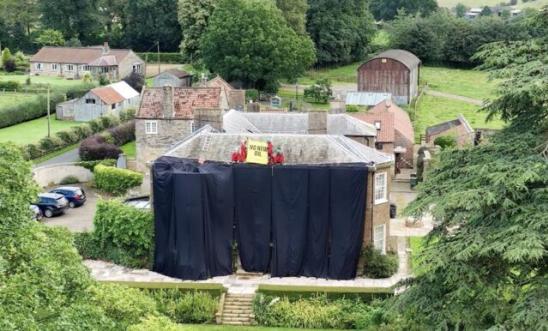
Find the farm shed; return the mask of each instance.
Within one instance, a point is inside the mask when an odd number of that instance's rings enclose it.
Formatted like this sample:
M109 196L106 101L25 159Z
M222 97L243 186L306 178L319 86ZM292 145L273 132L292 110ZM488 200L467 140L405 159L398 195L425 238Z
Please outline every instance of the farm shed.
M191 87L192 85L193 75L181 70L175 69L169 69L157 75L153 79L153 87L162 87L166 86L179 87Z
M110 85L92 89L81 98L74 102L74 120L79 121L90 121L105 114L119 114L120 111L129 108L133 108L138 106L140 97L139 93L125 82L121 81Z
M363 64L358 69L358 91L363 92L384 92L392 94L393 99L399 104L409 104L413 98L418 95L418 87L421 63L420 59L413 54L405 50L393 49L381 53L371 59Z

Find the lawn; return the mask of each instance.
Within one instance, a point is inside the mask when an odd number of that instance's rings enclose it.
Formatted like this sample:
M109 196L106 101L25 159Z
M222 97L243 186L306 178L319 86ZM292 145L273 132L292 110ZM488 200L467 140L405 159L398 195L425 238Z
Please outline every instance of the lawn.
M356 63L334 68L330 68L314 69L307 71L303 77L299 78L298 83L304 85L309 85L313 84L316 80L321 79L328 79L334 82L356 83L357 79L357 68L364 62L356 62Z
M31 89L33 84L45 84L50 85L53 90L67 90L71 88L80 86L85 84L80 80L70 80L60 77L34 76L30 76L31 82ZM20 83L23 88L27 87L26 82L28 75L14 74L0 74L0 81L16 81Z
M289 104L291 100L295 100L295 96L296 92L294 87L281 87L278 92L277 95L282 98L282 107L289 110ZM302 102L309 104L312 109L329 110L331 105L328 103L324 104L320 103L315 103L303 100L303 89L299 88L297 95L297 106L300 110L304 106Z
M460 114L463 114L473 128L482 128L499 129L504 126L504 122L500 119L496 119L489 122L485 121L487 114L484 112L478 112L479 106L474 105L460 101L439 97L424 95L421 99L418 105L413 125L414 125L416 138L419 139L421 135L425 135L425 129L430 126L446 121L454 119Z
M0 142L6 142L10 141L19 144L24 144L35 143L47 135L47 116L40 118L8 127L0 129ZM53 135L57 132L82 124L78 122L68 121L61 121L56 119L54 113L51 117L51 134Z
M132 142L130 142L120 147L125 155L129 158L136 158L136 142L134 141Z
M488 73L470 69L460 69L441 67L437 67L423 66L421 70L421 84L427 84L433 90L482 100L488 98L492 98L495 96L496 82L488 79Z

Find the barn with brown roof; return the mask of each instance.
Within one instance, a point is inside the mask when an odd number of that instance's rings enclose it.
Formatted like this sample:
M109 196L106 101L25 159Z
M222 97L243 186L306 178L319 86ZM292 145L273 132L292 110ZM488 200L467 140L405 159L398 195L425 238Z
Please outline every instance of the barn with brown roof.
M413 98L418 95L418 88L420 72L421 60L413 54L407 51L398 49L392 49L379 54L363 64L358 69L358 92L365 92L390 93L397 104L409 104Z
M30 60L31 65L30 67L31 75L57 76L80 79L86 71L96 77L103 74L112 80L116 80L124 78L135 72L142 74L145 72L145 62L131 50L127 49L110 49L109 44L105 42L103 46L81 47L56 47L46 46L39 50Z
M376 148L381 151L395 155L396 171L403 168L413 168L414 140L415 142L414 130L409 116L407 112L396 105L389 99L381 102L367 112L353 114L356 118L376 126L378 132L376 143Z

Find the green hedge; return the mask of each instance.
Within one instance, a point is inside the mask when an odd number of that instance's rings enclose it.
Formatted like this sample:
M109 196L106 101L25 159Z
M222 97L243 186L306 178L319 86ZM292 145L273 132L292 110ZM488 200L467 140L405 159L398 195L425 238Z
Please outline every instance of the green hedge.
M47 115L47 99L45 95L38 95L33 98L21 101L11 105L0 108L0 128L11 126L23 122L35 119ZM65 100L64 94L55 93L50 96L50 101L51 113L54 113L56 104Z
M151 268L154 241L153 216L149 210L144 210L125 205L121 201L111 200L109 201L99 201L94 219L94 232L77 234L75 236L75 244L80 254L87 259L97 259L110 261L123 266L135 268Z
M185 63L185 59L181 53L160 53L160 63L182 64ZM149 53L143 52L145 53L137 53L138 56L147 61L147 63L158 63L158 54L154 52L147 52Z
M399 264L399 260L397 254L390 252L383 255L380 251L375 249L371 247L366 247L362 252L364 259L364 273L367 277L374 278L386 278L390 277L396 273L398 269Z
M143 178L143 174L129 170L106 166L101 164L94 167L94 177L96 186L99 190L116 195L123 195L130 189L142 184Z
M158 311L167 316L173 321L178 323L193 324L213 323L218 306L218 302L219 298L214 296L210 293L202 291L182 291L178 289L149 289L143 291L156 300Z
M272 327L301 328L350 329L361 329L374 328L383 324L386 320L381 302L377 301L369 304L357 299L346 299L344 298L333 300L328 299L326 295L318 295L308 298L291 299L285 296L269 296L261 293L256 296L253 305L253 309L256 321L260 325Z

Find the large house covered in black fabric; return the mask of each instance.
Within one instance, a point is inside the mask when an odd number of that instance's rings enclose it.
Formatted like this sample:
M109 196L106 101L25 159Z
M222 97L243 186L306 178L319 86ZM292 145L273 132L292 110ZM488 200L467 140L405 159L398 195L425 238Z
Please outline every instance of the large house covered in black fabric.
M370 244L383 252L396 249L389 235L389 173L394 161L393 156L378 151L341 135L269 133L221 133L206 124L154 162L152 167L153 193L156 228L155 271L183 279L203 279L232 273L231 244L234 239L238 242L239 256L242 268L249 272L271 273L273 277L303 276L334 279L355 279L361 247ZM234 153L247 141L267 142L284 157L283 164L267 165L234 162Z

